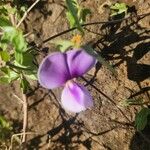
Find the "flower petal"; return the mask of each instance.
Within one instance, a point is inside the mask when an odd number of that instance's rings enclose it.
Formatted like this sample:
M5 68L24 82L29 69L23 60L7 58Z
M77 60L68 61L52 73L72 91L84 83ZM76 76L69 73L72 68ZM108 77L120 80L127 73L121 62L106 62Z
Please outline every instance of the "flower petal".
M67 61L70 73L72 77L72 78L81 76L87 72L95 65L96 61L97 60L82 49L76 50L78 49L74 49L70 51L69 51L65 54L67 54Z
M72 81L68 81L62 93L61 100L62 106L68 111L77 113L81 111L86 110L88 108L93 106L93 101L91 96L85 87L76 83Z
M52 55L48 55L42 62L40 65L38 72L38 79L41 85L46 88L51 89L61 86L68 80L71 78L68 67L66 59L66 54L64 54L59 52L57 53L53 53Z

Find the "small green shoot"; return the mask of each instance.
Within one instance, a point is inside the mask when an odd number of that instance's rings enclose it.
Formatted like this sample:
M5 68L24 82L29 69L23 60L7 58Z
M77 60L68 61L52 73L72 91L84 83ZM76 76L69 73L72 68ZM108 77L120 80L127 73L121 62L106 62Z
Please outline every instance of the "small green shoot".
M127 5L124 3L116 3L110 7L111 11L111 16L114 16L124 13L126 14L128 9Z
M127 107L133 105L142 105L143 104L143 100L140 98L136 98L138 99L129 98L131 99L127 99L120 103L121 105Z
M70 28L77 27L78 30L83 34L84 32L82 28L81 24L83 24L86 20L87 15L91 14L91 11L89 9L83 8L80 6L77 0L66 0L66 3L68 10L66 14L68 20L70 24Z
M12 128L8 121L2 116L0 116L0 142L4 141L9 135L11 132Z
M0 39L0 49L1 47L0 55L1 61L3 61L5 65L2 67L0 69L2 73L2 74L0 77L0 83L4 84L5 83L10 83L15 80L19 80L20 82L21 87L25 93L27 91L27 87L28 87L31 85L26 83L30 83L26 80L28 79L35 80L38 78L36 77L37 71L37 67L34 62L35 61L36 61L32 52L33 51L29 52L27 50L27 43L23 35L23 32L19 29L16 28L12 26L5 26L1 25L2 33L3 33Z

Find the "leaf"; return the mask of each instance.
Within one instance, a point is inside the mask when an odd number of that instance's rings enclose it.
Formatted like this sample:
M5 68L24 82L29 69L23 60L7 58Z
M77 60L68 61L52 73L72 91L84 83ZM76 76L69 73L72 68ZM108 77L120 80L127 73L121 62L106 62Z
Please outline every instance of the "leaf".
M2 60L6 62L10 60L10 56L8 52L6 51L0 51L0 55L2 59Z
M54 41L54 42L57 46L60 51L63 52L64 52L69 48L75 45L74 44L74 43L68 40L56 40L58 41Z
M10 133L12 129L12 128L9 123L4 117L0 115L0 143L1 143L3 139L5 143L6 141L5 140L7 139L10 134Z
M23 5L22 7L21 5L20 11L24 12L24 14L27 9L27 5Z
M10 126L10 125L3 116L0 116L0 127L3 128L11 129Z
M114 16L119 14L126 13L128 9L127 5L124 3L116 3L110 7L111 11L112 11L111 16Z
M4 51L6 51L8 46L8 44L0 42L0 49Z
M0 4L1 5L3 6L0 6L0 15L3 16L1 15L5 16L8 16L8 12L6 8L5 9L4 5Z
M75 27L75 20L71 13L70 12L66 12L66 16L69 21L70 27L71 28Z
M6 43L10 43L15 47L15 51L20 52L18 53L22 53L26 51L27 49L27 42L26 42L24 37L23 36L22 31L19 30L11 26L6 26L2 28L4 32L4 33L1 39L2 41L2 42Z
M80 19L80 23L83 24L86 20L87 15L90 15L91 13L90 9L88 9L84 8L86 9L81 9Z
M29 82L24 78L21 80L20 86L22 89L24 94L25 93L26 93L30 86Z
M36 66L33 64L33 62L34 58L32 54L30 53L23 53L23 60L21 64L23 67L26 67L34 69L32 68Z
M19 79L19 74L12 70L10 70L9 73L10 82L17 79L18 77Z
M83 45L83 49L92 56L96 58L98 61L106 67L109 69L107 70L110 70L116 77L117 73L113 67L99 54L97 54L95 53L93 48L89 45L85 45L84 47Z
M11 24L9 20L1 16L0 17L0 27L9 26L11 26Z
M74 18L74 23L75 21L74 26L76 26L79 31L83 34L84 32L81 25L80 26L80 22L78 16L78 12L79 6L77 2L77 0L66 0L67 7L70 14L69 14L68 18L72 19L71 20L72 23Z
M32 72L28 73L30 72L26 73L25 72L25 76L29 79L33 80L37 80L37 72L36 74Z
M11 81L18 79L19 78L19 74L18 74L12 70L10 70L10 69L6 67L2 67L1 70L4 74L4 75L0 77L0 83L3 84L1 83L6 84L13 82Z
M10 83L10 80L8 76L3 76L1 77L0 78L0 84L6 84Z
M30 71L35 72L36 71L37 73L37 66L33 63L34 59L34 57L32 53L17 53L16 51L15 56L16 61L15 59L14 64L14 65L20 68L17 69L24 71L25 70L26 71Z
M23 54L21 53L17 53L19 52L15 51L15 62L18 64L22 64L23 62Z
M9 75L10 68L9 70L9 68L5 66L6 67L2 67L0 68L1 70L4 74L8 74Z
M26 51L27 49L27 44L24 37L23 36L22 32L20 31L18 31L16 36L14 38L12 42L14 44L15 48L16 51L21 53Z
M136 114L135 121L135 125L138 131L139 131L143 130L146 126L148 122L148 117L150 114L150 109L148 108L142 108L138 114Z

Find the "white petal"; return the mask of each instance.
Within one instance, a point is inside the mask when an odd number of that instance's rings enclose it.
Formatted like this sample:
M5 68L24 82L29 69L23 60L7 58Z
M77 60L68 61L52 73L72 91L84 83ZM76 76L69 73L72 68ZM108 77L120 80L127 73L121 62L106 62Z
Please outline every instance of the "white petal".
M76 113L86 110L88 108L92 107L93 105L93 101L91 96L85 87L76 83L72 81L68 81L62 93L61 100L62 105L64 108L65 109L70 112L74 112Z

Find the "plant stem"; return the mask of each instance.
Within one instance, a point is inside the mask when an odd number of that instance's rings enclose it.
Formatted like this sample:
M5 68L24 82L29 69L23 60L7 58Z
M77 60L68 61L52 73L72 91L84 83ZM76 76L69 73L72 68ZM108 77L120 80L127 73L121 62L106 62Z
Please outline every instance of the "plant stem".
M28 9L24 14L20 21L19 22L16 27L18 28L25 19L26 18L28 14L31 10L40 0L36 0Z
M133 16L130 16L126 18L115 20L109 21L97 22L93 22L80 25L83 26L81 27L94 25L101 24L115 24L121 22L121 21L129 19L135 17L141 17L150 15L150 13L147 13L145 14ZM67 33L76 29L77 29L77 27L73 27L73 28L65 30L65 31L59 33L44 40L42 43L45 43L55 38Z
M8 62L5 64L12 68L16 69L21 70L31 71L31 69L21 67L14 65L9 62Z
M25 94L23 93L22 92L23 104L23 111L24 115L23 120L23 135L22 142L23 144L26 140L26 136L27 122L27 117L28 119L27 110L27 98Z
M22 136L24 134L22 133L16 133L18 134L13 134L11 137L10 145L8 150L13 150L13 142L14 138L18 136ZM37 133L29 132L24 133L27 135L35 134ZM6 150L7 150L7 149L6 148Z
M97 22L93 22L80 25L83 26L81 27L94 25L103 24L115 24L120 22L124 20L126 20L132 18L133 18L133 16L129 16L129 17L121 19L110 21ZM58 37L74 30L78 28L77 27L73 27L73 28L68 29L52 36L42 41L40 44L46 43L47 42ZM149 16L150 14L150 13L145 13L147 14L143 14L134 16L135 17L141 17L141 18L145 16ZM37 47L36 45L30 47L26 50L29 51Z

